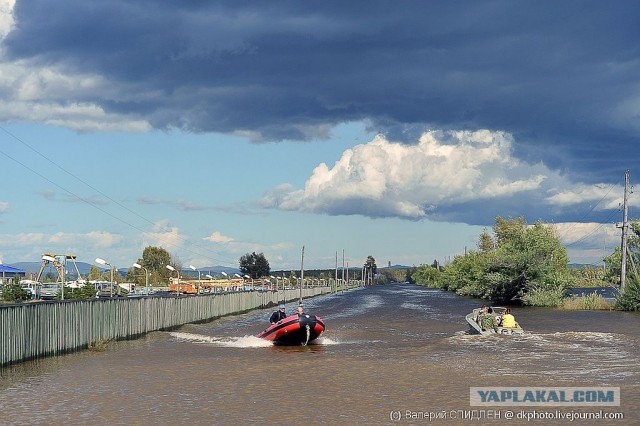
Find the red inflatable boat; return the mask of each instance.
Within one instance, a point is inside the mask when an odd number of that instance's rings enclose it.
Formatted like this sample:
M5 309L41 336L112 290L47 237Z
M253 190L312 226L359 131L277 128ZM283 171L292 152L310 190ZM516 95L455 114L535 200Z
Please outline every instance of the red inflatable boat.
M272 341L277 345L306 345L319 337L325 331L325 325L321 318L313 315L305 314L294 314L272 325L262 332L258 334L258 337Z

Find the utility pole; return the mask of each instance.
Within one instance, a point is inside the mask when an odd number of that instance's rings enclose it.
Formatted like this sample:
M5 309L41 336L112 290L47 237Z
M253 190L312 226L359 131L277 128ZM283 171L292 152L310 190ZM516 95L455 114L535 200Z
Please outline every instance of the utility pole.
M338 251L336 251L335 264L335 278L334 287L334 291L336 291L338 287Z
M345 281L345 252L343 248L342 255L342 284L344 287Z
M349 280L349 264L347 261L346 266L347 264L346 269L346 283L348 286Z
M626 277L627 247L628 231L628 207L627 203L629 187L629 170L625 170L625 185L623 203L623 217L622 230L621 253L620 287L621 290L624 290Z

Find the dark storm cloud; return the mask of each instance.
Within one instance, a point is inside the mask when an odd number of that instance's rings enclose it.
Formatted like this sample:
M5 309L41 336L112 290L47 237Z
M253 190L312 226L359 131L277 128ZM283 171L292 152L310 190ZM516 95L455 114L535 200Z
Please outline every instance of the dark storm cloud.
M640 68L640 4L636 2L569 2L466 1L456 2L307 2L93 1L76 2L40 0L25 2L18 0L15 11L16 27L4 42L8 59L30 59L34 64L59 66L69 72L102 74L119 91L89 99L107 110L148 120L157 128L177 127L196 132L245 132L260 140L324 138L332 125L360 119L392 139L415 141L418 133L427 128L503 130L514 134L516 156L532 162L542 160L553 169L569 170L587 182L620 178L622 151L630 164L639 160Z

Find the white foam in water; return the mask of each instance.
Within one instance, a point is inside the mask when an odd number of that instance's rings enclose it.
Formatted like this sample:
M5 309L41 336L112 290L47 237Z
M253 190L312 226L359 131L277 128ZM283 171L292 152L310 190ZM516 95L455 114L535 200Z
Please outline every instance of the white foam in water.
M336 345L340 343L338 342L325 337L319 337L314 343L313 341L314 344L327 345Z
M224 347L243 348L250 348L269 347L273 345L273 342L253 336L246 335L242 337L224 337L224 338L208 336L199 334L179 332L170 332L171 336L184 341L188 341L201 344L211 344ZM325 337L321 337L312 343L322 345L336 345L341 343Z
M190 333L172 332L171 335L181 340L190 341L196 343L212 344L223 347L246 348L271 347L274 344L270 341L265 340L254 336L250 336L246 335L242 337L228 337L222 338L203 335Z

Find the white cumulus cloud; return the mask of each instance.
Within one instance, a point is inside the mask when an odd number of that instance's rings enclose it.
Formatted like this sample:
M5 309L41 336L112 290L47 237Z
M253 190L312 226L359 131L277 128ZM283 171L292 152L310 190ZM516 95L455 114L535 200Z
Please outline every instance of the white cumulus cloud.
M0 40L2 40L13 28L15 24L15 20L13 15L13 11L15 6L15 0L0 0Z
M182 246L182 243L185 238L180 232L178 228L173 226L169 226L168 221L160 221L155 224L151 232L146 232L143 236L145 241L144 245L160 246L171 250Z
M222 235L219 231L214 231L209 237L205 237L204 240L210 241L210 242L226 244L231 242L235 240L234 239L230 237Z
M345 151L332 167L322 162L315 168L300 190L287 182L268 191L260 201L261 207L285 210L341 215L357 214L372 217L398 217L408 219L429 219L441 221L457 221L474 224L491 224L496 216L529 216L531 220L562 221L586 211L602 211L616 209L621 201L623 190L619 184L589 184L571 182L569 178L541 163L531 164L518 159L513 153L514 139L508 132L480 130L476 131L430 131L423 133L416 145L392 142L381 136Z
M588 202L594 204L594 208L601 210L606 209L617 209L620 205L621 199L620 195L624 190L623 185L612 185L598 184L594 185L576 184L559 191L547 198L548 203L560 206L568 206ZM640 206L640 199L634 198L628 199L629 205Z
M358 145L346 151L331 169L324 162L315 168L302 189L296 190L287 183L275 188L264 197L261 204L266 207L333 214L361 214L371 216L396 216L414 219L428 217L430 210L438 206L456 204L481 199L492 199L511 196L528 191L539 190L551 172L542 166L524 164L511 155L512 137L505 132L477 131L425 132L415 146L392 142L379 135L369 143Z

